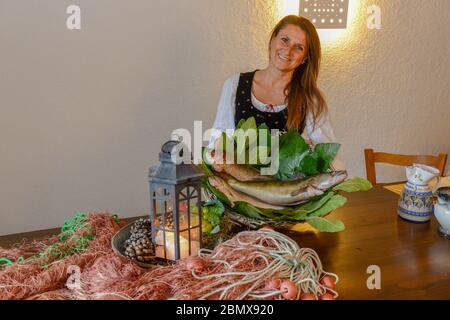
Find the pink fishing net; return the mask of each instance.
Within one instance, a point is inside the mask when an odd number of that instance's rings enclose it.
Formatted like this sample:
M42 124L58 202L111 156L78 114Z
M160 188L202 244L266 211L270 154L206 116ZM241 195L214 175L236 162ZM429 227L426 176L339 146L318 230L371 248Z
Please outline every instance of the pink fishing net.
M263 298L274 299L283 298L283 292L276 288L266 288L267 281L284 270L290 274L295 274L284 264L268 254L277 248L277 239L268 236L264 233L251 232L240 234L211 251L202 254L198 257L201 268L193 270L188 259L166 266L157 266L152 269L143 269L129 260L114 253L111 247L111 237L123 226L108 213L93 213L86 215L86 227L76 229L73 236L61 242L61 235L28 242L23 241L9 249L0 248L0 256L16 261L22 256L25 260L0 268L0 299L46 299L50 300L71 299L198 299L242 299ZM320 261L312 259L310 269L321 269L314 276L312 290L317 298L330 291L318 283L323 274ZM80 240L93 235L80 251ZM304 282L301 278L297 278L298 283ZM294 296L300 298L300 292ZM304 287L303 292L309 288Z

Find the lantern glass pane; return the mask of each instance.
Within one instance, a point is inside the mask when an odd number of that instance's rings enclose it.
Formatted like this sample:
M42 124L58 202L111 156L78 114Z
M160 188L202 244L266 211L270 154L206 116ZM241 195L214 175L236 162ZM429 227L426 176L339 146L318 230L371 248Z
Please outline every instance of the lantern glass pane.
M190 226L191 228L198 227L200 227L201 220L200 217L201 213L202 215L201 208L201 200L199 195L196 189L192 188L190 199L190 213L191 211Z
M175 254L175 239L174 232L159 230L156 239L155 253L157 257L165 259L174 260L176 259Z
M193 186L187 186L180 191L179 196L179 208L180 226L180 230L186 230L189 228L198 227L200 223L199 216L199 200L198 193Z
M197 255L200 248L200 241L198 236L196 236L191 232L192 237L190 239L189 234L189 230L187 230L180 233L180 255L181 259L185 258L189 256L195 256Z
M156 252L156 256L165 259L174 259L174 233L173 210L173 203L170 190L169 189L162 187L155 188L153 195L154 219L152 222L154 226L155 237L154 239Z
M173 230L173 205L170 192L164 188L157 188L155 191L154 203L155 211L155 219L154 224L157 229Z
M200 241L200 229L199 227L195 227L195 228L190 229L190 238L192 242L192 240L195 241Z

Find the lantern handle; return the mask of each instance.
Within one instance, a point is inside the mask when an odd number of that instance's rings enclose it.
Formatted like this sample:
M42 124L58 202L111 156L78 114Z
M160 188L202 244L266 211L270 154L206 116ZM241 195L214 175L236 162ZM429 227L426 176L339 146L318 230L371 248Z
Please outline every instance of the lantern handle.
M170 140L163 144L161 148L161 152L169 154L171 154L174 147L180 143L182 141Z

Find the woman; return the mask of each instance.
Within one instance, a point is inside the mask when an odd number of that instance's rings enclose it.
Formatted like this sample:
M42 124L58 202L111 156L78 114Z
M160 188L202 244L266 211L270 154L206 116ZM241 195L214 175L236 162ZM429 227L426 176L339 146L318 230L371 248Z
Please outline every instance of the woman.
M321 57L321 47L319 37L313 24L306 18L293 15L285 17L277 24L272 32L269 45L269 64L265 69L234 75L225 81L219 104L217 114L213 128L222 131L233 129L240 120L254 117L258 125L265 122L270 129L289 130L297 130L301 133L306 132L311 144L330 142L335 142L335 137L330 122L326 103L324 97L317 84ZM341 160L337 156L331 167L336 170L345 169ZM211 137L210 145L218 138L217 134Z

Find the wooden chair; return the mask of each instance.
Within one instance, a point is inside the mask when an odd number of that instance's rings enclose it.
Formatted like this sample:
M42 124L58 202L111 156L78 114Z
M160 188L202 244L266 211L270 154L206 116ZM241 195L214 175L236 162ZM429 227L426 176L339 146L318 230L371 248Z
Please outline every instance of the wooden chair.
M427 165L437 168L440 172L443 177L445 173L445 169L447 158L447 154L439 154L438 156L422 155L403 155L379 152L376 152L372 149L364 149L367 179L374 185L376 185L376 178L375 163L384 163L403 166L409 166L415 163Z

